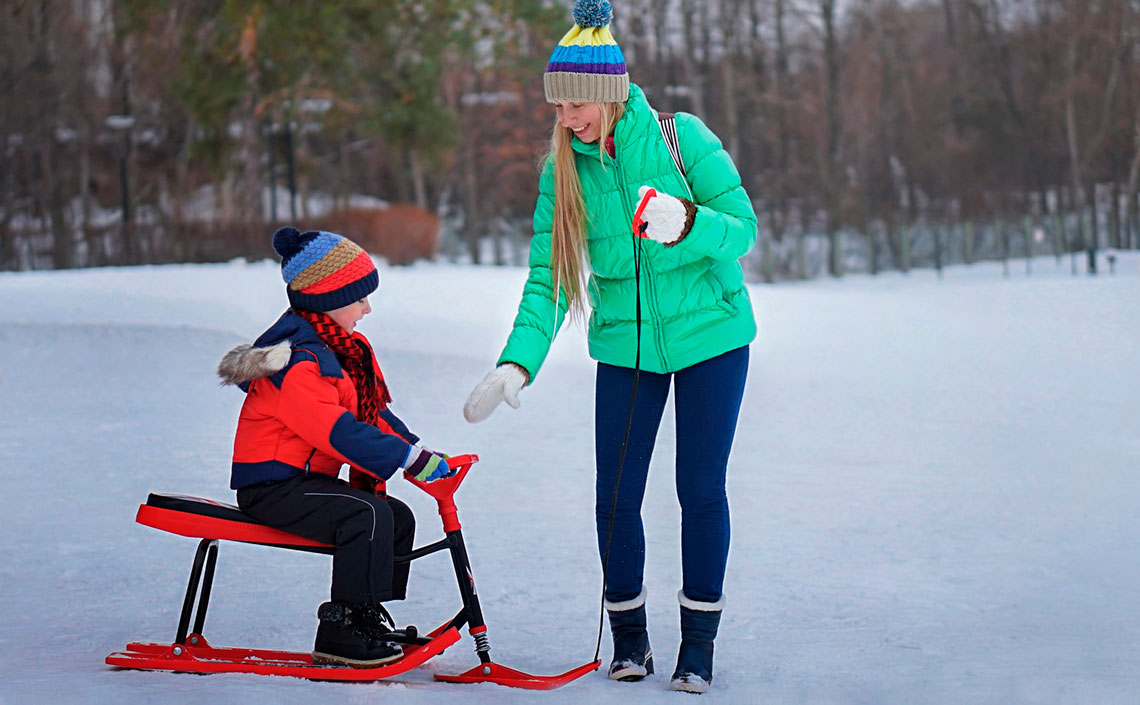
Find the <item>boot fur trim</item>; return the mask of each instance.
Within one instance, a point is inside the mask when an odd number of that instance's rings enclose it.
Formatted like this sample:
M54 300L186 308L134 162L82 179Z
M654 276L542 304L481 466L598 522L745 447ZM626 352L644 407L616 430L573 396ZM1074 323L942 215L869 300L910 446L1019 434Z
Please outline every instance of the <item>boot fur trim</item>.
M707 602L694 600L687 598L683 590L678 590L678 599L680 606L694 611L711 612L717 612L722 610L725 604L725 597L723 596L715 602Z
M608 600L604 601L605 610L619 612L633 610L643 606L645 604L647 596L647 588L643 587L641 593L636 597L630 600L619 602L612 602Z

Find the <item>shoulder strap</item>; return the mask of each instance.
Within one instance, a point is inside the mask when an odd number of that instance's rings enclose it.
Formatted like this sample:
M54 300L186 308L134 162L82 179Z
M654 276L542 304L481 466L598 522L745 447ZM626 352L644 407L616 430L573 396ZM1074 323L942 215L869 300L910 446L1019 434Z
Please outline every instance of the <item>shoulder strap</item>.
M658 113L658 122L671 156L678 170L682 176L687 176L685 168L681 157L679 141L677 134L674 113Z
M658 124L670 155L686 187L691 201L694 197L688 182L686 170L681 155L679 140L677 133L674 113L658 113Z

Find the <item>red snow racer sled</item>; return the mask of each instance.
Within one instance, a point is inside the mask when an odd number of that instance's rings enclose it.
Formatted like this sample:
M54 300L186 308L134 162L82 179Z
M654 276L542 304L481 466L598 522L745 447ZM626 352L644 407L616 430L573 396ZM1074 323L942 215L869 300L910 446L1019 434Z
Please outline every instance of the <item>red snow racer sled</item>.
M174 643L129 643L125 650L108 654L106 663L120 668L201 673L232 672L290 676L329 681L370 681L394 676L419 666L460 640L459 630L466 624L481 664L459 675L434 674L437 680L462 683L491 683L538 690L555 689L599 668L600 660L588 663L556 676L534 676L492 662L489 643L453 496L477 458L474 454L452 457L448 463L460 467L453 476L429 484L406 478L437 501L445 538L396 558L397 562L408 562L446 549L450 552L463 604L456 616L424 636L410 626L393 640L403 642L404 654L399 660L373 668L313 664L311 653L211 646L202 635L221 539L331 555L333 547L263 525L232 505L194 497L152 493L137 512L137 523L201 540L195 554Z

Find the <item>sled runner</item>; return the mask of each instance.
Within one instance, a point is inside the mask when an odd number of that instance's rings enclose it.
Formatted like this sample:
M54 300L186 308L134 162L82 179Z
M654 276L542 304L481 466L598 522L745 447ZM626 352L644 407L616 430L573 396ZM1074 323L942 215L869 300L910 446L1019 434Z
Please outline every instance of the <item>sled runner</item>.
M460 468L450 477L425 484L406 475L406 479L436 499L445 537L395 560L405 563L446 549L450 552L463 604L454 618L423 636L413 626L396 632L391 640L402 643L405 652L398 660L373 668L313 664L311 653L211 646L202 635L217 561L219 541L228 540L331 555L333 547L261 524L234 505L183 495L151 494L135 515L137 523L200 540L194 558L174 643L130 643L124 650L107 655L106 663L120 668L202 673L233 672L288 676L331 681L370 681L394 676L419 666L460 640L459 630L466 625L481 664L459 675L434 674L437 680L464 683L490 682L513 687L544 690L560 687L600 667L600 661L591 662L556 676L535 676L492 662L487 628L482 615L453 496L477 458L474 454L450 458L448 462Z

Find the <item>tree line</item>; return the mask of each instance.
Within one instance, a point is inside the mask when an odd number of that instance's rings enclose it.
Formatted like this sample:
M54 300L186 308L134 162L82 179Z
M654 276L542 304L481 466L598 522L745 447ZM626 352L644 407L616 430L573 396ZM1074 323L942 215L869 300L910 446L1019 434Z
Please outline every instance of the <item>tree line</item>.
M542 95L542 69L556 41L570 26L569 2L533 0L339 0L279 3L256 0L41 0L4 3L0 13L0 270L223 259L268 254L267 229L284 220L303 222L352 205L362 195L418 206L442 218L448 257L501 262L527 238L538 168L554 118ZM752 263L757 278L806 277L817 253L832 276L850 269L906 268L1009 254L1011 245L1085 255L1094 268L1099 248L1140 248L1140 0L650 0L616 1L613 30L636 80L658 110L696 112L716 131L735 160L760 216L761 244Z

